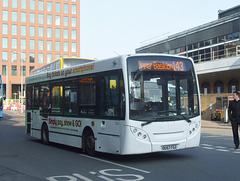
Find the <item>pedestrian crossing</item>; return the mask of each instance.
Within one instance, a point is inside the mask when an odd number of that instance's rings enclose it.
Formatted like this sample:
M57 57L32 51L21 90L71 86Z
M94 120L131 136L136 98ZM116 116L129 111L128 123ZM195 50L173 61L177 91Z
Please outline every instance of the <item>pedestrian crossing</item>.
M201 144L200 147L207 150L212 150L220 152L230 152L236 154L240 154L240 149L235 150L234 148L227 147L215 145L205 144Z

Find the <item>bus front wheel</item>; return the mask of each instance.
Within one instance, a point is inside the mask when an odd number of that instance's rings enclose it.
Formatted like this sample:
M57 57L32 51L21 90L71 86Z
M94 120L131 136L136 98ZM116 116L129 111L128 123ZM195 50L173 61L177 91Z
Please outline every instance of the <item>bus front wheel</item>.
M85 141L85 150L88 155L94 156L95 154L95 139L93 134L92 131L88 130L86 133L84 143Z
M48 128L46 124L43 124L41 131L41 139L43 144L48 145L49 143L49 133Z

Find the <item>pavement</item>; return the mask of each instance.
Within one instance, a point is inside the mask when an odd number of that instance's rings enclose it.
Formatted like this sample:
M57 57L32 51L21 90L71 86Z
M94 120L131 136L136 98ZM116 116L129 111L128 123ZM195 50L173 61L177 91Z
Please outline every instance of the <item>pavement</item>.
M230 122L226 123L222 121L214 121L206 120L202 120L202 128L209 128L224 129L233 129L231 128L231 124Z

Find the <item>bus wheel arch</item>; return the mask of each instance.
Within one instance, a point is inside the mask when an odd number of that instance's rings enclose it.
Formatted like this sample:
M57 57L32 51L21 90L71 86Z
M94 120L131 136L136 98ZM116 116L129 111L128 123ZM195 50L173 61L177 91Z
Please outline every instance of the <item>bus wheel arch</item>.
M48 145L49 143L49 132L48 127L46 123L44 123L42 124L41 133L41 140L43 144Z
M95 154L95 139L94 134L91 128L89 127L85 127L87 128L84 128L82 136L82 144L83 152L85 152L89 155L94 156Z

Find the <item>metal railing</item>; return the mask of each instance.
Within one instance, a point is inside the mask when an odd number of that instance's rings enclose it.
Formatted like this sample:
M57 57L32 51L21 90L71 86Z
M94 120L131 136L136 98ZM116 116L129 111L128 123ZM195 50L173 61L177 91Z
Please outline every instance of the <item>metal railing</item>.
M227 47L225 44L223 47L219 49L219 46L217 46L196 50L192 50L194 51L188 52L180 53L180 55L185 55L192 58L194 61L196 63L208 61L215 60L219 59L232 57L235 56L240 56L240 45L234 46L227 48Z

